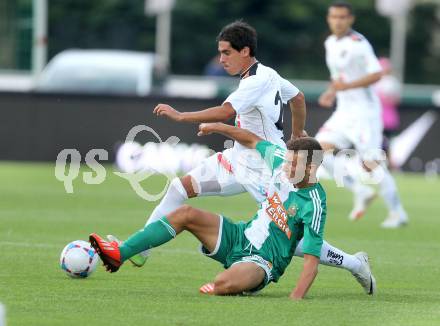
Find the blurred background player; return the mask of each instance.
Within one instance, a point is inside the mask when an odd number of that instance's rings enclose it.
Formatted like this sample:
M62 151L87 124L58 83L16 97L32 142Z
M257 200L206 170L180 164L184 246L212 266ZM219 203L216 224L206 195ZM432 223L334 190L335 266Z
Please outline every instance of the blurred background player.
M382 78L374 85L374 89L380 100L382 108L383 134L383 150L386 152L390 170L396 167L390 159L389 150L389 145L391 138L396 135L400 125L400 119L398 109L398 105L401 99L401 94L402 86L399 80L392 73L392 68L390 60L384 57L379 58L379 62L382 68Z
M351 29L355 19L352 6L346 2L338 1L329 6L327 21L332 34L325 40L326 61L331 77L331 83L327 90L320 96L319 101L320 106L331 108L337 99L336 110L319 131L316 137L325 151L332 151L325 155L323 165L331 175L335 176L335 161L334 150L348 149L354 146L362 161L363 167L373 179L379 182L380 193L388 207L389 215L381 225L385 228L396 228L404 225L409 221L400 201L395 182L385 164L378 163L383 159L379 150L382 146L382 131L381 108L379 100L371 87L382 77L382 70L370 44L364 36ZM376 195L373 188L363 185L356 177L346 176L344 180L344 186L354 192L354 207L348 218L355 220L363 216L368 205Z

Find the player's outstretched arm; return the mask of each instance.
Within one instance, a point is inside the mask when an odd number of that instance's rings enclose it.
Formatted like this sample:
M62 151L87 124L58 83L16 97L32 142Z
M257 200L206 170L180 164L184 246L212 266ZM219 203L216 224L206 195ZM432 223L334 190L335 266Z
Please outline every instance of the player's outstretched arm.
M172 107L166 104L158 104L152 112L158 116L163 116L175 121L180 122L196 123L209 122L224 122L229 120L235 116L235 111L230 103L224 103L223 105L206 109L200 111L190 112L180 112L176 110Z
M336 98L336 91L330 86L321 94L318 100L318 104L323 107L326 108L332 108L335 102Z
M292 292L289 297L294 300L299 300L303 298L312 284L318 272L319 258L312 255L304 254L304 264L302 272L295 288Z
M257 143L263 139L253 133L245 129L240 128L224 124L225 123L201 123L199 129L198 136L202 136L210 134L215 133L221 134L234 140L238 142L244 146L252 149L256 148Z
M291 138L294 139L299 138L305 136L304 131L306 116L306 106L304 93L300 92L288 102L291 110L292 118L292 133Z
M365 75L365 76L357 80L355 80L351 82L345 82L341 79L332 81L332 83L331 87L336 91L342 91L350 89L367 87L375 83L381 79L382 75L382 71L378 72L377 72Z

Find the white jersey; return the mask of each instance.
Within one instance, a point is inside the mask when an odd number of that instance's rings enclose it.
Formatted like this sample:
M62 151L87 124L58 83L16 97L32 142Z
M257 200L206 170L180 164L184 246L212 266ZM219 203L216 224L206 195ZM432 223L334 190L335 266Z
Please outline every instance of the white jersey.
M230 103L236 112L235 126L249 130L263 139L275 144L285 147L283 139L283 105L298 94L299 90L287 80L282 78L276 71L257 62L249 69L249 77L241 79L238 89L228 96L224 102ZM240 152L246 148L235 141L234 149Z
M326 56L326 61L332 80L341 80L344 82L351 82L364 77L369 74L380 72L382 70L377 58L374 53L373 48L365 37L355 31L351 31L346 35L338 39L335 35L329 36L325 42ZM368 87L351 89L337 92L337 111L344 111L343 114L360 115L380 115L380 102L372 87Z

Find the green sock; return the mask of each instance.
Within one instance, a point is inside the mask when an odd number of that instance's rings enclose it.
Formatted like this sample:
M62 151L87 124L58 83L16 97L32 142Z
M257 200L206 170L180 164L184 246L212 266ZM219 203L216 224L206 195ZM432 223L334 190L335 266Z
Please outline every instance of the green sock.
M174 229L169 222L165 216L160 219L146 226L141 230L130 236L120 247L121 258L123 262L124 261L133 256L141 252L161 245L169 241L175 237L176 233Z

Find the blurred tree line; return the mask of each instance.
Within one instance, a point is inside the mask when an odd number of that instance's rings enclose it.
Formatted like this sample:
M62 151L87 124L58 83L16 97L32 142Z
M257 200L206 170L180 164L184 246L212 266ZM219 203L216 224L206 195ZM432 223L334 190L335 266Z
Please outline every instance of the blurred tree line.
M216 55L217 47L215 39L222 26L236 19L242 18L256 28L259 35L258 59L267 65L274 67L282 74L289 78L322 79L329 78L325 64L323 42L328 34L325 17L329 0L294 1L290 0L208 0L176 0L176 6L172 14L172 38L171 73L176 74L202 74L206 64ZM67 48L117 48L146 51L154 51L155 25L156 17L146 16L144 12L145 0L49 0L49 57ZM410 15L407 45L406 82L415 83L431 83L440 84L440 6L425 4L416 7ZM355 29L366 36L371 41L378 56L389 56L390 29L389 20L376 13L373 0L353 0L357 17Z
M0 0L0 44L1 48L0 53L0 69L30 69L32 36L32 1L28 0Z

